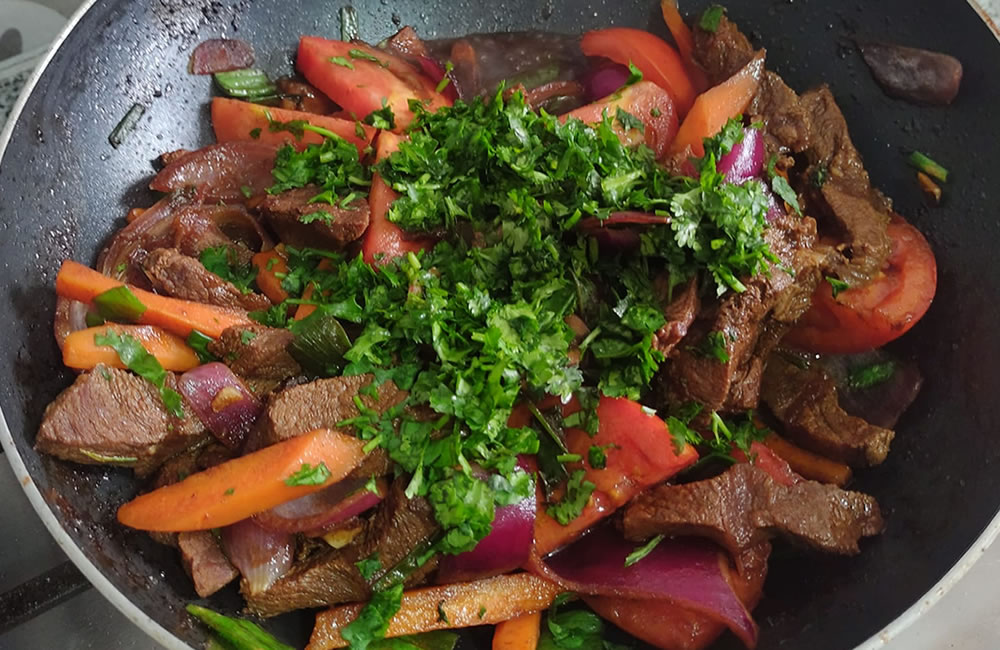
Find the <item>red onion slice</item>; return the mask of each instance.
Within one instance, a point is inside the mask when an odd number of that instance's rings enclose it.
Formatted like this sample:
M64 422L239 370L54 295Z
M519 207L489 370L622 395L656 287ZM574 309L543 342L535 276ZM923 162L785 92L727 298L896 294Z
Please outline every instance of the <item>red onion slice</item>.
M267 590L291 568L294 554L294 535L271 531L259 526L251 519L246 519L221 529L221 539L223 547L230 561L240 572L246 581L251 595Z
M232 141L209 146L185 154L162 169L149 185L155 191L167 192L190 187L196 188L198 197L207 203L224 202L228 204L244 203L248 200L243 188L249 188L251 196L260 195L274 183L272 171L278 146L254 141Z
M625 66L609 62L593 69L583 77L582 82L585 92L585 96L588 102L594 102L614 93L625 85L630 75L629 69Z
M743 128L743 139L734 145L731 151L720 158L717 164L717 172L724 174L724 180L729 183L740 184L746 180L759 177L763 170L765 151L761 131L755 128Z
M260 525L271 530L290 533L303 533L309 536L319 536L335 528L341 523L374 507L384 498L388 490L388 483L383 479L378 479L375 486L378 493L374 493L365 487L367 480L355 479L346 479L319 491L280 505L254 516L255 521Z
M531 570L558 583L569 591L590 595L612 596L637 599L666 600L691 610L703 613L725 624L749 647L754 647L757 637L757 627L746 607L734 591L728 578L729 564L727 554L704 540L682 539L665 539L643 558L630 566L625 566L626 557L636 549L635 544L628 542L610 526L604 525L597 528L570 546L544 560L536 557L528 564Z
M99 257L96 269L102 273L118 280L134 283L137 279L140 286L146 285L147 281L138 267L147 251L159 247L170 246L172 241L172 229L175 217L183 209L192 205L192 193L180 191L171 193L146 210L136 219L117 232Z
M244 41L237 39L210 39L201 43L193 50L189 64L190 71L194 74L209 74L247 68L253 65L255 58L252 46Z
M62 349L67 336L72 333L87 328L86 319L88 304L58 296L56 302L53 329L58 347Z
M263 406L228 366L218 361L199 366L183 374L178 381L179 389L202 422L222 443L231 449L239 449L254 423L263 410Z

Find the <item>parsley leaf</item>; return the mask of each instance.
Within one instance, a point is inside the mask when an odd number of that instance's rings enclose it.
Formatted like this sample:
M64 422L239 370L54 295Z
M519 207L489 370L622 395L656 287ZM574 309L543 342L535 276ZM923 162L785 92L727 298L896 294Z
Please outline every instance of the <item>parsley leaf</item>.
M310 486L321 485L327 481L332 474L323 461L312 467L307 463L303 463L301 468L286 478L284 482L289 486Z
M835 299L841 292L850 288L850 285L846 282L837 278L829 276L825 276L825 280L831 285L832 291L832 295Z
M249 293L251 289L251 284L255 281L258 270L249 263L241 264L236 257L236 251L230 246L222 245L217 247L210 247L203 250L199 255L199 259L204 267L211 272L234 285L244 293Z
M218 360L209 350L207 346L215 340L197 330L192 330L185 342L195 351L201 363L207 363Z
M641 132L645 132L645 127L642 121L637 117L618 106L616 110L615 120L626 130L635 129Z
M697 346L690 346L690 349L698 353L702 356L706 358L714 359L720 363L724 364L729 362L730 358L727 347L725 333L718 331L712 331L707 334Z
M591 495L596 487L592 482L585 480L586 472L582 470L576 470L570 476L565 493L559 501L549 506L546 513L563 525L567 525L580 515L589 502Z
M146 350L138 340L128 334L119 334L109 328L104 334L95 334L95 345L111 347L116 353L123 364L130 370L151 383L159 390L160 397L168 411L175 417L180 418L184 416L183 400L179 393L166 385L167 373L158 360Z
M355 620L341 630L342 638L348 642L353 650L366 650L373 641L383 638L391 620L400 608L403 590L403 584L399 583L389 588L376 592L371 599L362 609Z
M896 365L893 361L889 360L888 361L876 363L870 365L852 368L849 371L847 381L849 387L855 389L866 389L885 382L891 379L896 369Z
M767 171L770 178L772 190L799 215L801 216L802 214L797 195L785 177L778 173L775 168L777 156L773 154L767 165Z
M378 552L375 552L370 555L355 563L355 564L363 578L367 581L370 581L383 567Z
M391 107L385 104L381 109L375 110L368 115L362 121L366 124L370 125L377 129L390 130L395 129L395 116Z
M718 29L722 18L726 11L725 8L719 5L712 5L704 11L698 22L698 26L703 30L714 34Z
M639 562L656 548L665 537L662 533L651 538L650 540L627 555L624 564L625 567L629 567Z

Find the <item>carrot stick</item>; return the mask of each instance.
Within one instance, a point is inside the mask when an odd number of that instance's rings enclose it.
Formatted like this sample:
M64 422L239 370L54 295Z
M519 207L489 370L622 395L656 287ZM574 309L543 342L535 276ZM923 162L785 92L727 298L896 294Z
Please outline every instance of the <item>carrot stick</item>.
M763 440L763 444L769 448L778 456L787 462L790 467L804 478L843 487L849 482L852 476L852 470L848 466L823 457L801 448L772 433Z
M182 372L189 370L199 365L199 360L194 350L187 345L184 340L158 327L147 325L125 325L111 323L73 332L66 337L63 347L63 361L66 366L74 369L87 370L95 368L98 364L125 369L116 351L108 346L100 346L95 343L95 337L110 330L122 335L128 335L136 339L166 370Z
M318 429L191 475L182 481L139 496L118 509L118 522L130 527L148 531L175 532L212 529L228 525L278 505L317 491L345 477L364 457L363 442L350 436L326 429ZM290 485L285 481L302 470L304 465L317 469L322 463L327 469L325 480L307 484Z
M536 650L540 635L541 612L533 612L497 624L494 633L492 644L492 650Z
M244 312L161 296L129 285L129 288L147 309L139 319L140 323L158 326L172 333L185 338L195 329L213 338L220 336L224 330L232 326L247 324L251 322ZM56 292L62 297L89 303L98 295L110 289L122 286L122 282L115 280L79 263L68 260L63 263L56 280Z
M704 71L694 60L694 40L691 30L685 22L679 11L676 0L661 0L661 11L665 22L674 40L695 90L700 93L707 89L709 85Z
M757 92L763 71L764 59L763 54L758 54L742 69L724 82L708 90L697 97L690 111L684 119L671 146L671 153L682 154L687 150L692 156L701 157L704 153L703 139L714 136L720 131L729 119L741 114L747 107Z
M386 637L394 637L443 629L495 624L526 614L545 610L563 589L559 585L529 573L503 575L476 581L416 589L404 593L400 609L389 624ZM332 608L317 615L316 622L307 650L326 650L348 646L339 632L356 618L362 607L359 603Z
M255 254L252 259L252 263L258 270L256 281L257 285L261 292L275 304L279 304L288 298L288 293L282 287L282 279L275 274L287 274L289 270L285 259L282 253L282 244L274 249Z

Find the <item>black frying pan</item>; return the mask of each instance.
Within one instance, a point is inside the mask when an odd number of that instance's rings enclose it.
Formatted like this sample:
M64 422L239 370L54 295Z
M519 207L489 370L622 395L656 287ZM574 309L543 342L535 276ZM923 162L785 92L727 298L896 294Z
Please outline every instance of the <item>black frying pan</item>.
M728 0L730 14L758 44L768 47L768 64L799 90L825 81L833 88L874 180L927 235L938 255L939 293L930 313L897 348L918 359L928 379L917 403L900 423L893 450L884 466L859 473L856 488L876 495L888 517L888 530L855 558L831 558L780 548L773 558L764 601L755 614L762 627L760 647L850 648L865 641L919 600L955 564L994 518L1000 504L1000 443L995 428L1000 419L1000 339L997 335L1000 223L992 194L1000 185L1000 135L995 111L1000 102L1000 43L965 2L898 0L850 3ZM15 470L32 478L26 489L59 541L90 579L127 614L168 645L199 644L205 637L181 609L195 595L173 552L113 523L115 509L136 491L130 472L68 465L34 453L32 444L44 407L72 379L60 362L51 332L55 271L66 257L89 262L129 208L153 202L147 187L152 161L160 152L210 143L208 112L209 78L188 76L185 67L192 47L205 38L228 35L253 42L261 65L271 73L288 72L298 34L339 35L338 3L297 0L97 0L79 20L44 71L14 125L0 168L0 289L6 325L0 352L0 401L9 431L0 433ZM409 22L425 37L528 28L575 33L609 24L638 26L665 33L654 0L555 2L551 0L473 1L355 0L364 39L374 42ZM952 53L965 64L965 78L957 103L946 109L916 108L882 96L850 43L853 36L882 38ZM903 154L914 148L927 151L953 171L943 207L926 209ZM108 144L108 134L134 102L148 107L137 129L117 151ZM289 642L303 643L312 617L292 615L268 625ZM232 587L209 603L218 610L235 611L240 600ZM484 645L488 637L471 632L467 645ZM686 11L700 11L703 2L691 2Z

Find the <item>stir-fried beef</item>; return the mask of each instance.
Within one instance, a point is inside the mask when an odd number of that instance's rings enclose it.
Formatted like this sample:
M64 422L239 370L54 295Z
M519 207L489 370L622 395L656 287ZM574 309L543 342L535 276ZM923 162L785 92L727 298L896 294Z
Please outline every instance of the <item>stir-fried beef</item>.
M239 574L226 557L215 536L209 531L179 532L177 539L183 566L191 578L198 596L204 598L211 596L235 579Z
M182 209L175 218L172 226L173 246L183 254L197 259L205 249L211 248L226 247L237 263L245 265L250 263L253 254L245 244L235 241L221 231L216 223L196 208Z
M723 16L714 32L707 31L696 25L693 31L694 41L694 59L705 71L710 83L716 85L726 80L746 65L754 55L755 51L751 43L735 24Z
M787 86L780 76L770 71L765 71L758 92L753 101L749 110L754 120L762 122L766 156L779 155L788 152L803 152L809 145L810 122L809 116L800 101L797 93ZM793 160L782 166L787 167Z
M149 382L127 371L99 365L93 371L82 374L47 407L35 443L37 450L63 459L86 464L107 464L133 467L138 476L147 476L168 458L205 440L208 434L196 416L185 405L183 417L178 418L169 413L162 401L156 388ZM173 386L176 378L168 373L168 385Z
M354 401L361 389L372 383L373 375L366 374L357 376L322 379L283 390L272 397L262 419L261 426L264 446L273 444L319 428L337 428L340 422L357 417L360 413ZM390 380L379 385L377 399L364 395L360 396L364 405L381 413L405 400L406 393L398 389ZM338 427L350 434L352 427Z
M309 83L292 77L283 77L276 80L275 84L282 95L280 102L282 108L307 112L322 115L333 113L336 109L336 105L325 95Z
M436 534L438 530L430 505L424 499L407 499L404 493L406 479L399 479L355 542L341 549L321 547L305 558L297 561L288 573L263 593L251 594L244 586L241 590L246 598L249 611L267 617L302 608L313 608L341 603L367 600L371 595L370 587L355 567L356 562L377 552L384 569L392 567L402 560L416 547ZM433 560L407 579L407 586L418 585L437 564Z
M198 260L183 254L175 248L166 249L162 248L151 251L143 263L143 269L156 291L178 298L222 307L252 311L268 309L272 304L267 297L253 292L245 293L233 284L208 270Z
M301 367L287 351L287 347L294 339L294 334L286 329L273 328L258 324L250 324L227 328L218 339L209 344L209 351L222 360L259 395L266 394L287 380L301 374Z
M749 463L740 463L711 479L679 485L661 485L641 493L626 509L623 522L625 534L629 539L643 540L658 534L673 535L694 535L708 537L728 550L737 562L749 549L778 534L821 551L849 555L859 553L858 539L880 533L884 525L877 502L870 496L811 481L803 481L791 486L780 485L763 470Z
M860 418L848 414L839 406L837 389L833 380L817 367L803 368L779 354L773 354L768 361L761 392L762 400L784 426L784 432L798 444L832 459L854 466L866 466L880 464L886 457L894 434L892 430L873 425Z
M683 288L675 288L675 294L664 310L664 316L667 322L657 331L654 340L655 349L666 357L685 336L696 317L701 305L696 277L691 279Z
M304 187L265 197L259 207L269 224L283 242L294 247L307 247L331 249L339 249L361 237L369 224L369 209L367 200L358 199L344 208L324 202L310 202L320 191L315 187Z
M808 309L810 296L819 278L818 267L821 257L811 249L815 239L815 221L786 214L775 221L765 234L772 251L781 259L781 266L772 266L770 275L760 274L746 281L746 292L731 292L718 303L707 306L693 325L683 344L676 348L673 362L667 373L669 404L681 404L693 401L705 406L706 411L742 411L756 406L764 361L790 326ZM708 352L710 335L721 342L729 359L724 361Z

